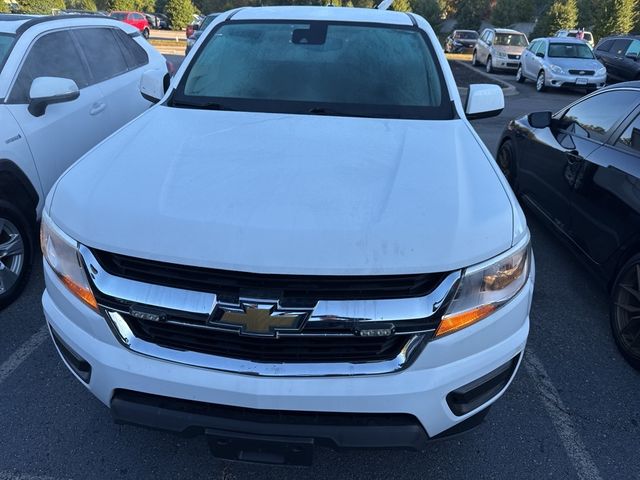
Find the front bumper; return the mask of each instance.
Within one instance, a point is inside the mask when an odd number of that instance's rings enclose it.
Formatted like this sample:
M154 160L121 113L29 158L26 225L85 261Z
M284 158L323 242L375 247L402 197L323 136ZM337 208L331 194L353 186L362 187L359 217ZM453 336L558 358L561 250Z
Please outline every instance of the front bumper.
M606 83L606 72L604 75L582 76L555 73L549 69L545 74L546 80L546 86L551 87L559 88L574 87L595 89L604 87Z
M69 355L61 355L76 377L104 404L112 407L122 391L223 406L243 408L261 411L340 413L347 414L411 415L429 438L451 429L481 412L503 394L515 374L527 339L529 328L529 312L533 288L533 269L527 284L517 296L487 319L463 330L429 343L410 368L392 374L331 377L265 377L225 372L179 364L145 356L126 349L117 341L104 318L91 310L70 294L45 262L46 289L43 296L43 305L47 322L61 344L90 367L89 381L82 380L69 363ZM469 410L458 411L458 416L452 410L450 393L461 392L462 396L479 379L500 369L515 359L515 363L505 382L491 392L490 398ZM182 431L188 428L186 424L175 430Z
M519 66L520 62L520 56L512 58L495 56L496 57L492 57L492 64L493 68L503 70L517 70Z

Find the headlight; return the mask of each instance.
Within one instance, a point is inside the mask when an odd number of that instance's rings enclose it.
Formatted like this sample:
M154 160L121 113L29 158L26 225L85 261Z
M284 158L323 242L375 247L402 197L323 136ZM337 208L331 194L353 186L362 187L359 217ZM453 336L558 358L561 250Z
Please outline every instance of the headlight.
M507 54L504 52L497 51L496 54L497 57L502 58L507 58Z
M530 267L530 238L528 233L525 238L517 245L505 253L489 261L466 269L462 277L454 299L442 319L436 333L436 338L454 332L478 322L495 311L515 296L522 288L528 279Z
M45 212L42 218L40 236L41 247L44 258L69 291L93 309L97 311L97 303L91 289L79 256L78 243L61 231Z
M457 46L461 46L462 45L461 42L460 42L456 40L454 40L453 43L453 45Z
M556 65L552 65L549 67L551 71L557 74L564 74L564 71L560 66Z
M601 67L601 68L597 70L596 75L601 76L601 75L605 75L607 72L606 67Z

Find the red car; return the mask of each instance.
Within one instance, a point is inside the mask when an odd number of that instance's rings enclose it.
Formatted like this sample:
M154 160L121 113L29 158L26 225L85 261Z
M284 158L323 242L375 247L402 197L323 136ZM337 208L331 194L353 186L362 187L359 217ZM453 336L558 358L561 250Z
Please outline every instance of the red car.
M110 17L117 19L135 27L139 30L145 39L148 39L150 35L150 27L149 23L143 13L137 12L118 11L114 11L110 13Z

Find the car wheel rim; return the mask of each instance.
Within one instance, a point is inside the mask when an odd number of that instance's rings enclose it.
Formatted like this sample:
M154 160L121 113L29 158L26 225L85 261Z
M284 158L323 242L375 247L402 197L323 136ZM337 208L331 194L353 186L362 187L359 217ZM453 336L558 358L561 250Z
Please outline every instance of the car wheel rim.
M24 243L19 231L15 225L7 219L0 217L0 295L4 294L12 288L18 280L24 264Z
M640 358L640 264L636 264L633 268L631 268L618 284L615 302L615 308L614 325L619 333L619 339L625 350L631 352L633 356Z
M543 73L538 76L537 83L537 88L538 90L542 90L544 86L544 81L545 81Z
M517 81L521 80L522 74L522 72L521 67L519 67L516 74L516 79Z
M489 74L491 71L491 58L488 58L486 66L486 70Z

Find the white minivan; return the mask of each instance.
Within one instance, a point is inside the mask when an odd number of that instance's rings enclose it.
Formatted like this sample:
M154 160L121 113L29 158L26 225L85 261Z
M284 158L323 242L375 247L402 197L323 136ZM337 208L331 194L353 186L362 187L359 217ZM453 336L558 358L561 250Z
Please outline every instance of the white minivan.
M153 68L167 74L166 60L142 38L136 29L115 20L93 16L55 16L35 17L0 14L0 310L16 298L26 283L37 243L35 239L36 228L47 193L60 174L88 150L149 107L150 103L139 95L139 83L143 72ZM139 154L144 154L140 147L133 149Z
M205 434L215 455L234 460L299 464L310 463L314 445L424 449L429 440L464 431L480 422L493 402L502 395L516 374L527 341L534 274L526 219L504 176L467 120L499 114L505 105L501 89L494 85L471 85L464 107L446 59L429 24L420 15L372 9L313 7L265 7L239 9L219 15L190 52L167 90L158 72L144 74L141 92L157 104L86 155L61 178L47 199L41 233L46 284L43 302L47 324L60 355L77 379L111 410L114 420L184 434ZM127 146L153 141L161 147L153 158L139 155Z

